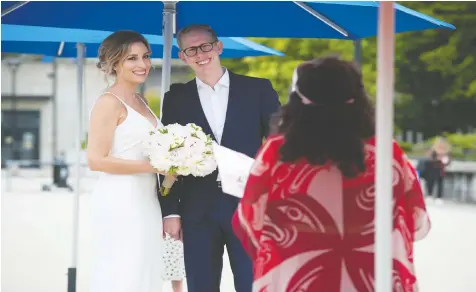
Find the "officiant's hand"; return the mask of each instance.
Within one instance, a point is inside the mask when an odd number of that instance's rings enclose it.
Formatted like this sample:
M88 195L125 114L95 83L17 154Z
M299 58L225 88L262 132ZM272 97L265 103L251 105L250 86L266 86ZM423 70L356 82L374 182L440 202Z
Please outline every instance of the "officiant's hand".
M175 217L171 218L165 218L163 219L163 223L164 229L163 227L164 233L168 234L173 238L177 240L182 240L181 224L181 220L180 217Z

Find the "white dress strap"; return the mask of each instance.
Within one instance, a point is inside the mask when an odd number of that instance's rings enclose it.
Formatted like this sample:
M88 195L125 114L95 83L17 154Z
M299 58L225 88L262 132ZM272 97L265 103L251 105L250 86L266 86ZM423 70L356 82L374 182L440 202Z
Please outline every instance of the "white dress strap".
M126 105L128 104L124 102L119 96L112 92L108 91L104 92L102 95L106 94L110 94L114 96L127 108L130 106Z
M108 94L112 95L118 99L126 108L127 111L129 111L128 108L129 106L117 95L112 92L106 91L99 95L95 100L89 111L89 118L91 118L91 115L94 107L96 103L99 98L100 97L106 94Z
M144 104L151 114L155 117L158 122L159 120L159 119L149 106L145 101L143 97L141 96L139 96L139 98Z

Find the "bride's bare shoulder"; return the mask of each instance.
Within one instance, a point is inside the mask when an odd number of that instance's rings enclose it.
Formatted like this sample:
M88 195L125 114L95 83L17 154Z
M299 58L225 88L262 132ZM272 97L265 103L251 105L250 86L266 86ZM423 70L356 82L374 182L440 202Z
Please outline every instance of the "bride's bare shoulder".
M98 97L93 106L92 111L93 112L101 111L101 112L105 111L114 113L115 112L119 112L124 106L122 103L114 94L110 93L103 93Z

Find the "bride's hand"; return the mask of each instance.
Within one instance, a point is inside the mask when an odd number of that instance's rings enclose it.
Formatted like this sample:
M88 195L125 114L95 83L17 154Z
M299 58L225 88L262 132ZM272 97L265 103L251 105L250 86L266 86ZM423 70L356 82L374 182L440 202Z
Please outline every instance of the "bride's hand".
M173 178L175 180L176 180L176 176L172 176L168 174L165 172L154 169L154 172L160 175Z
M156 169L151 166L153 170L153 172L166 177L169 177L175 181L177 178L178 177L174 176L162 171L160 171Z
M165 176L166 174L167 173L158 170L153 167L149 162L145 162L147 170L146 172L153 173L154 173Z
M163 173L165 174L160 174L166 177L171 180L175 181L177 180L177 176L168 174Z
M173 177L171 176L165 172L156 170L156 173L160 174L160 175L168 177Z
M156 173L160 175L169 177L173 178L174 182L177 178L177 176L173 176L169 174L165 173L167 172L160 171L156 169L149 163L147 163L148 165L149 171L153 173Z

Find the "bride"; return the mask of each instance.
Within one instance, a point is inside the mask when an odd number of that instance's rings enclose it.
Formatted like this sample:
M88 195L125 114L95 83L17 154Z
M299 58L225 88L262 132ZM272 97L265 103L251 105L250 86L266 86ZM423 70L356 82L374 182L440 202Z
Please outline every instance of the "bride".
M142 97L136 94L137 86L145 81L151 68L150 47L146 39L140 34L130 31L118 31L106 38L100 46L98 68L115 79L114 84L97 99L91 111L88 140L88 163L91 170L101 173L92 193L93 260L90 292L160 292L162 288L161 275L163 271L163 230L161 209L157 196L157 174L142 152L140 142L152 130L163 126Z

